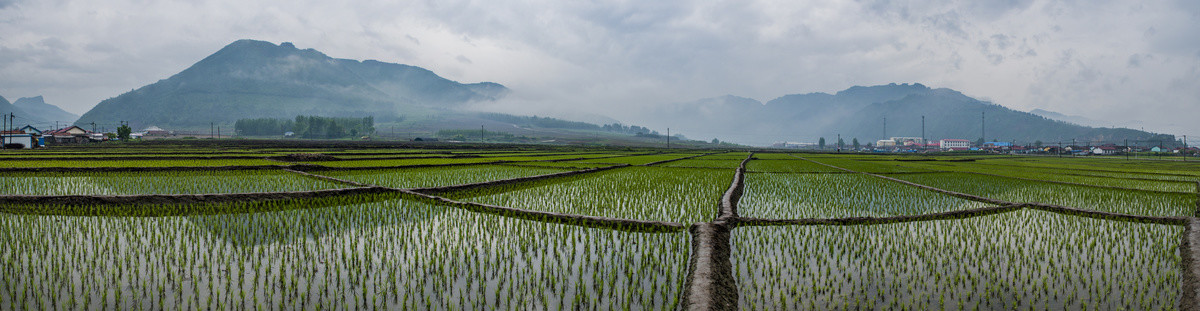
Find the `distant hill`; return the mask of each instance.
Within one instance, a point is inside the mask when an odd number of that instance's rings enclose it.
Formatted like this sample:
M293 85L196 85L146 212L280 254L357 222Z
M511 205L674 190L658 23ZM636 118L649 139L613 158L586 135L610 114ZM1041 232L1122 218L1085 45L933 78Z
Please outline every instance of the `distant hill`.
M848 143L855 137L863 144L890 136L921 136L921 117L925 115L925 136L931 139L952 138L976 140L981 136L981 113L986 112L987 140L1033 142L1039 140L1048 143L1075 139L1080 142L1134 140L1174 140L1173 136L1120 128L1093 128L1055 120L978 100L951 89L933 89L920 84L890 84L875 86L856 86L833 94L817 93L786 95L762 104L752 99L728 96L668 105L647 113L661 121L638 120L644 124L675 129L700 137L713 136L720 139L749 144L764 145L777 141L799 141L816 142L821 136L834 143L838 134ZM887 121L885 134L884 117Z
M289 42L276 45L269 42L239 39L179 73L168 78L103 101L79 118L76 124L129 122L135 128L155 125L167 128L205 128L212 122L229 124L240 118L292 118L298 115L344 116L351 117L374 116L377 121L384 122L414 114L432 114L470 102L496 100L509 92L503 85L489 82L464 84L443 78L428 70L419 67L368 60L335 59L313 49L298 49Z
M60 122L65 125L73 122L79 118L79 115L68 112L59 107L45 102L43 96L30 97L20 98L12 104L27 114L27 118L48 124L56 122Z
M1070 115L1066 115L1061 113L1039 109L1030 110L1030 113L1036 115L1055 120L1062 121L1085 126L1103 126L1103 122L1080 116Z

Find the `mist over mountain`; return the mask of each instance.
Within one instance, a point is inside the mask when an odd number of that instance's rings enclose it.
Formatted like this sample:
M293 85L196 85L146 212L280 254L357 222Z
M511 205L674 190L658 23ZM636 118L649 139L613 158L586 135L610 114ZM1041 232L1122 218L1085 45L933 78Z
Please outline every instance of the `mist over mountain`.
M495 100L508 93L508 89L500 84L488 82L464 84L443 78L428 70L419 67L368 60L335 59L313 49L298 49L292 43L273 44L269 42L252 40L238 40L171 77L103 101L79 118L77 125L92 122L107 124L127 121L136 128L152 125L167 127L206 127L212 122L227 124L242 118L292 118L298 115L310 115L354 117L375 116L377 121L386 122L413 115L429 115L456 108L469 102Z
M785 95L762 104L753 99L729 96L672 104L650 109L646 114L655 118L642 121L653 126L667 127L691 134L690 138L714 138L748 144L765 145L778 141L816 142L821 136L834 143L839 134L848 144L854 137L863 143L894 136L920 137L922 133L921 118L925 117L924 136L930 139L952 138L978 140L984 133L982 116L986 114L986 140L1032 142L1040 140L1047 143L1076 140L1082 142L1108 142L1163 139L1173 141L1173 136L1120 128L1093 128L1056 120L978 100L947 88L932 89L921 84L890 84L875 86L856 86L833 94L819 93Z

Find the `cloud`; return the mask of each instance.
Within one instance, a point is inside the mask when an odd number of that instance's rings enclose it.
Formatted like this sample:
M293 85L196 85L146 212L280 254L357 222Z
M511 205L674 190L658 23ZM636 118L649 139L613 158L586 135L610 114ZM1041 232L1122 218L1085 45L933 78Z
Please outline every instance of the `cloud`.
M403 63L424 67L453 80L465 82L496 81L515 90L507 107L532 111L559 110L565 114L602 114L624 120L637 119L634 108L730 94L766 100L790 93L834 92L851 86L909 82L952 88L1020 110L1039 108L1097 119L1164 119L1178 125L1157 130L1177 132L1196 131L1186 116L1200 114L1200 95L1195 91L1195 68L1200 66L1200 41L1192 39L1200 21L1196 1L1095 2L1026 0L968 1L963 0L815 1L750 0L744 1L624 1L597 2L487 1L457 0L356 3L352 5L328 1L252 1L218 0L182 3L111 0L0 1L0 94L10 98L39 95L74 112L83 112L101 100L175 74L234 40L245 38L294 43L301 48L314 48L334 57Z

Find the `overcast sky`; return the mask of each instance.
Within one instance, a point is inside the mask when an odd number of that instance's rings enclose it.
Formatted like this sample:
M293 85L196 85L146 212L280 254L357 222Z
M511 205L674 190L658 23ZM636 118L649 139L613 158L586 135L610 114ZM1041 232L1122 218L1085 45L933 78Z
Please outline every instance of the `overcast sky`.
M397 3L390 1L216 1L0 0L0 94L10 100L39 95L71 112L82 113L100 101L177 73L234 40L245 38L293 43L300 48L314 48L336 58L370 59L421 66L458 82L497 81L515 90L504 105L538 111L604 112L618 118L630 107L685 101L730 94L766 101L785 94L838 91L851 86L918 82L934 87L947 87L1024 112L1038 108L1159 132L1200 135L1200 0L1100 1L744 1L432 1Z

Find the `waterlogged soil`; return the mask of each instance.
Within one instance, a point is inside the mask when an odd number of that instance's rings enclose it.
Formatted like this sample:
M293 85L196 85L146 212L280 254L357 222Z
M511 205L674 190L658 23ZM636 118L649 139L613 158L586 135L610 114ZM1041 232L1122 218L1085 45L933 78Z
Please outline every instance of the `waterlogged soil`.
M923 310L948 309L1047 309L1051 310L1076 309L1172 309L1177 306L1181 273L1178 250L1182 227L1089 219L1037 211L1020 211L1003 214L956 220L861 226L742 227L733 231L732 261L740 295L740 309L868 309L879 310L908 309Z
M0 272L0 309L338 309L345 310L362 309L674 309L678 304L687 262L688 238L686 233L646 234L584 228L519 220L397 200L313 209L293 209L274 212L181 217L79 217L0 214L0 260L7 264Z

